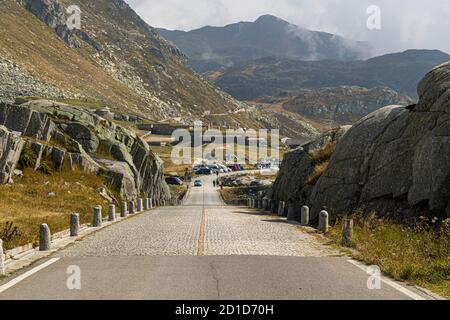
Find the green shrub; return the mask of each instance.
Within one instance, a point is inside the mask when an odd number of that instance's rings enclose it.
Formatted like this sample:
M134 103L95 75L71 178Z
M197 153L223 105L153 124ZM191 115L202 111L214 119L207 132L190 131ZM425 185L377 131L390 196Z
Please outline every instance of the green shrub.
M22 169L28 168L32 168L36 165L37 157L33 150L31 148L27 147L25 147L22 152L19 160L19 164Z
M52 169L50 165L46 162L42 162L39 167L38 170L39 171L45 174L50 175L52 174Z

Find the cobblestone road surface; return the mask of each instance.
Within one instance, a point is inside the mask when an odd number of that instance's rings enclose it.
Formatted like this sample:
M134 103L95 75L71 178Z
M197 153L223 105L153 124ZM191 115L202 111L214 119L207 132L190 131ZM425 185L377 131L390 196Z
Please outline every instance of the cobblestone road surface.
M98 231L64 250L55 253L50 260L40 262L10 279L0 279L0 299L140 299L210 300L321 299L409 299L413 297L394 287L384 284L380 290L371 290L367 287L368 275L364 270L348 262L346 257L332 257L336 253L319 244L313 236L301 232L298 227L276 217L240 207L228 207L224 205L217 191L213 189L211 178L205 178L204 188L193 188L186 203L179 207L158 208ZM79 271L80 290L70 290L69 286L74 268ZM50 264L39 269L45 262Z
M163 255L167 256L176 255L262 255L285 256L322 256L333 254L331 250L320 245L314 237L300 231L296 225L290 224L284 219L241 207L233 207L225 206L217 190L213 188L212 178L204 178L204 188L192 188L185 206L160 208L107 228L61 252L64 257L89 256L152 256Z

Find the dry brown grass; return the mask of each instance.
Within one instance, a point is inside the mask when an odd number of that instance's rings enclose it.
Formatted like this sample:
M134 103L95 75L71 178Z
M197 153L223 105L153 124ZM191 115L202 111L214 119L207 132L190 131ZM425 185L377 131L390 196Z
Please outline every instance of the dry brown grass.
M400 225L388 220L376 218L374 214L365 218L360 215L355 215L354 239L350 246L356 250L355 257L368 263L379 266L382 270L396 279L406 281L426 287L445 297L450 298L450 219L438 224L434 224L427 221L421 221L412 226ZM339 218L326 236L331 238L335 244L340 244L342 236L342 218Z
M309 176L307 180L307 185L315 185L320 178L327 169L329 164L330 159L336 147L336 143L329 141L323 149L316 150L310 153L311 162L314 167L313 171Z
M325 161L327 162L322 162L318 164L316 164L312 173L308 176L307 183L309 185L315 185L320 178L327 169L329 164L329 161Z
M181 165L175 164L172 160L172 155L171 155L173 147L170 145L166 146L150 146L151 150L155 153L161 158L164 163L164 170L166 174L170 174L175 173L181 176L184 176L185 169L188 168L191 172L192 170L192 165Z
M323 149L316 150L312 152L311 151L310 158L311 160L313 165L316 165L329 161L334 151L336 146L336 142L328 142Z
M0 234L8 222L12 222L14 226L18 228L19 234L5 240L4 244L7 249L37 241L39 225L43 223L48 223L53 233L67 229L69 225L69 215L74 212L80 213L81 223L91 222L91 214L92 208L98 205L107 205L106 201L93 190L103 186L104 181L101 177L76 171L66 171L50 175L26 169L23 178L15 178L15 184L0 186ZM51 197L47 195L53 191L57 196Z
M170 190L171 192L172 198L180 200L182 200L188 190L187 185L177 186L173 185L169 185Z
M239 188L233 188L225 187L224 189L219 191L224 201L230 201L236 199L238 199L241 194L240 192L239 194Z

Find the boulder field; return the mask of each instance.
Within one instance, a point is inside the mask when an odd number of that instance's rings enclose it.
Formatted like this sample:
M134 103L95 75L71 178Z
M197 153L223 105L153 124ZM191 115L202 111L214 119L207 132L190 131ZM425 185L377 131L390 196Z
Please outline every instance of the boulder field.
M270 193L270 197L275 200L299 202L310 206L312 218L316 218L321 210L327 209L332 216L350 214L357 210L365 212L376 212L382 215L393 216L403 219L425 212L442 218L450 217L450 62L435 68L427 74L418 86L419 102L414 106L387 106L365 117L350 128L342 128L325 134L315 141L301 147L285 156L280 173ZM326 169L314 185L308 185L308 178L314 170L312 157L313 152L321 149L330 139L337 144Z
M46 100L37 100L19 104L0 104L0 184L11 183L14 177L14 172L23 154L36 170L45 167L49 167L53 170L68 169L94 173L104 176L107 182L118 191L124 199L135 199L139 196L143 196L158 199L166 199L170 197L170 191L164 180L163 163L159 157L153 153L148 145L134 133L127 129L97 115L93 111L83 108Z

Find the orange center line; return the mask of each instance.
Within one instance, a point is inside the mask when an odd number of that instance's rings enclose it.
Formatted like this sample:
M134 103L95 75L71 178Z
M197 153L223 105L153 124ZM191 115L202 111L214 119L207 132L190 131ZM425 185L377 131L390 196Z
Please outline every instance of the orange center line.
M199 229L198 242L198 248L197 255L199 256L203 256L204 254L205 233L206 223L205 205L204 202L204 189L203 191L203 206L201 214L200 225Z

